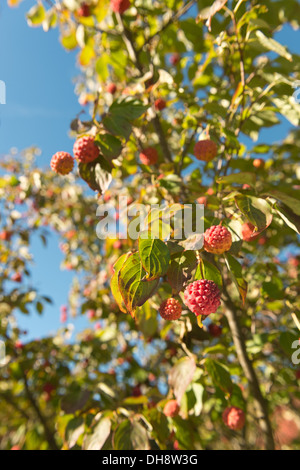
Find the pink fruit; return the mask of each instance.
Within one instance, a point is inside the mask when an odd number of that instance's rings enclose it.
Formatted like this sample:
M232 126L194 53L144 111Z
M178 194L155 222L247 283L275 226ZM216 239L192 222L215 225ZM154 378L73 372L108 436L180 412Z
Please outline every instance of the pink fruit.
M122 14L123 13L130 7L130 0L111 0L111 1L110 5L113 12Z
M88 163L93 161L98 158L99 154L99 149L94 142L94 137L90 136L83 136L76 141L73 148L73 152L75 157L79 162L84 163Z
M201 315L208 315L212 313L215 313L220 305L220 292L218 287L213 281L202 279L189 284L186 288L184 292L184 303L196 316Z
M222 416L223 421L226 426L233 430L240 430L244 427L245 423L245 416L244 412L240 408L233 406L226 408L223 413Z
M176 400L169 400L165 405L163 411L164 415L168 417L174 417L178 415L180 410L180 408Z
M52 170L59 174L64 175L65 175L71 172L74 166L74 160L72 156L69 153L65 152L57 152L57 153L53 155L50 164Z
M155 109L160 111L164 109L166 106L166 101L164 99L160 98L156 99L154 103Z
M158 155L157 150L153 147L148 147L141 152L139 156L142 163L142 164L147 165L155 165L158 159Z
M160 304L159 312L162 318L166 320L176 320L180 318L182 312L182 308L180 302L174 298L170 298L164 301L163 301L161 305Z
M258 169L263 168L264 168L265 164L265 161L263 159L259 158L258 159L254 159L253 162L253 166Z
M106 88L106 91L111 94L113 95L116 92L117 88L115 84L113 83L109 83Z
M218 148L216 144L216 143L209 139L205 139L207 140L201 140L196 143L194 147L194 154L195 156L198 160L208 162L212 160L217 154Z
M80 17L87 17L91 16L90 6L88 4L84 3L83 3L77 11L77 15Z
M215 337L219 337L222 333L222 328L219 326L215 324L211 323L208 327L208 330L211 336Z
M19 273L15 273L11 278L13 281L18 282L22 282L22 275Z
M215 254L221 254L230 249L232 244L232 239L231 234L226 227L219 225L217 226L212 226L205 231L204 236L204 248L207 252Z
M175 53L170 56L170 61L171 65L175 66L176 65L177 65L180 60L180 55L179 53Z

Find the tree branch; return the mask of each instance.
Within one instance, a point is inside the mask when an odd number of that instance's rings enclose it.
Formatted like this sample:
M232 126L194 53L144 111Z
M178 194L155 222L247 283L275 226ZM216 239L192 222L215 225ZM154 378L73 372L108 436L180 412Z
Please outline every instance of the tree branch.
M46 439L48 443L51 450L59 450L59 447L58 447L54 437L54 432L49 428L48 424L32 394L27 380L26 374L27 373L23 372L23 376L25 388L25 391L28 399L31 404L33 409L34 409L39 420L43 427Z
M225 314L230 328L239 362L248 381L255 401L256 413L259 421L259 425L264 435L265 441L265 446L267 450L274 450L275 447L274 442L273 433L268 413L268 406L266 401L261 392L258 379L251 361L247 353L245 342L237 314L236 307L230 298L225 287L225 293L226 297L225 304L227 308Z

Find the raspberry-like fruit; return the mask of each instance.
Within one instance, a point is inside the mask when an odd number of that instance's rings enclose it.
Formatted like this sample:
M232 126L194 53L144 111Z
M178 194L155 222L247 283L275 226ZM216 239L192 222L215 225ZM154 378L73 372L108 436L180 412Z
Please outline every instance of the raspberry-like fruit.
M220 305L220 292L218 287L213 281L209 280L202 279L193 282L187 286L184 292L184 303L196 316L201 315L208 315L212 313L215 313Z
M111 1L110 5L112 10L116 13L120 13L121 14L125 12L130 6L130 0L111 0Z
M7 230L0 232L0 239L5 241L9 241L11 240L12 232L10 231L5 231Z
M109 83L106 88L106 91L111 94L113 95L117 90L117 86L113 83Z
M61 151L63 152L58 152L52 156L52 158L50 164L52 170L59 174L64 175L65 175L71 172L74 166L74 159L69 153Z
M204 236L204 248L207 252L215 254L221 254L230 249L232 244L232 239L231 234L227 228L220 225L216 226L212 226L205 231Z
M174 417L178 415L180 408L176 400L172 399L174 400L169 400L165 405L163 411L164 415L168 417Z
M211 323L208 327L209 334L213 337L219 337L222 333L222 328L219 326L213 323Z
M237 407L233 406L226 408L223 413L222 416L223 421L226 426L233 430L240 430L244 427L245 423L245 416L244 411Z
M73 148L73 152L75 157L79 162L84 163L88 163L94 161L99 155L99 148L95 145L94 141L94 137L90 136L83 136L76 141Z
M153 147L148 147L141 152L139 156L142 163L142 164L147 165L151 165L156 164L156 163L158 159L158 154L157 150Z
M201 140L196 143L194 147L194 154L195 156L198 160L208 162L212 160L217 154L218 148L216 144L216 143L209 139L205 139L207 140Z
M77 15L80 17L87 17L91 16L91 12L89 4L83 3L77 11Z
M255 226L252 224L248 222L242 225L241 232L242 237L244 241L250 242L256 239L256 238L260 235L255 232Z
M159 312L162 318L166 320L176 320L180 318L182 312L182 308L180 302L174 298L170 298L164 301L163 301L161 305L160 304Z
M166 106L166 101L164 99L160 98L156 99L154 103L155 109L160 111L164 109Z
M16 272L18 273L13 274L11 278L11 280L15 281L16 282L22 282L22 277L21 273L20 273Z

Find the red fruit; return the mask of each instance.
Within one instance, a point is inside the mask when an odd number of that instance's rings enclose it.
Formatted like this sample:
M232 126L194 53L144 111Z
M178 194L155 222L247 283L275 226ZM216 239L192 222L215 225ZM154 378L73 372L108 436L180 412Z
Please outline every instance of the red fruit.
M112 10L116 13L120 13L121 14L125 12L130 6L130 0L111 0L111 1L110 5Z
M255 230L255 226L252 224L248 222L242 225L241 232L243 240L249 242L255 240L259 235L253 230Z
M171 400L167 402L164 407L163 412L167 417L174 417L178 415L180 410L180 408L176 400Z
M222 417L223 421L226 426L233 430L240 430L244 427L245 423L245 416L244 411L237 407L232 406L227 408L223 411Z
M12 232L8 231L2 231L0 234L0 239L6 241L10 241L12 234Z
M215 192L213 188L208 188L206 192L208 196L209 195L213 195Z
M90 6L88 4L84 3L83 3L77 11L77 15L80 17L87 17L91 16Z
M113 248L117 250L121 249L122 248L122 244L121 240L118 240L113 243Z
M162 302L159 309L159 313L163 319L168 320L176 320L180 318L182 312L182 308L180 302L174 298L170 298Z
M262 159L254 159L253 161L253 165L254 167L259 169L260 168L264 168L265 164L265 161Z
M132 390L132 396L137 397L141 396L142 394L141 390L140 385L136 385Z
M49 395L55 390L55 389L54 385L48 382L49 383L44 384L43 389L43 391Z
M173 444L174 451L175 450L180 450L180 448L178 440L175 440Z
M158 159L158 155L157 150L153 147L148 147L141 152L139 156L142 163L142 164L147 165L151 165L156 164L156 163Z
M23 344L20 340L16 340L15 344L15 348L17 349L21 349L25 346Z
M247 190L251 189L251 186L248 184L243 184L242 189Z
M298 267L298 266L300 262L296 257L289 257L288 262L292 267Z
M14 445L10 450L21 450L19 446L18 445Z
M67 312L62 311L60 317L60 322L62 323L66 323L68 316L67 317Z
M267 237L262 237L258 240L258 244L263 246L267 241Z
M226 227L219 225L217 226L212 226L205 231L204 236L204 248L207 252L217 254L221 254L230 249L232 244L232 239L231 234Z
M202 279L189 284L186 288L184 292L184 303L196 316L201 315L208 315L212 313L215 313L220 305L220 292L218 287L213 281Z
M90 136L86 136L79 138L75 143L73 149L74 155L77 160L82 163L88 163L93 161L98 158L99 154L99 148L95 145L94 141L94 137Z
M217 154L218 148L216 144L216 143L209 139L205 139L207 140L201 140L196 143L194 147L194 154L195 156L198 160L208 162L212 160Z
M296 376L297 380L300 380L300 369L296 371Z
M50 164L52 170L59 174L64 175L69 174L72 170L74 166L74 159L69 153L61 151L63 152L58 152L52 156L52 158Z
M22 275L20 273L16 273L11 277L11 281L12 280L16 282L21 282L22 280Z
M157 110L161 111L162 110L166 107L166 101L164 99L160 98L159 98L155 100L154 105L156 109Z
M199 197L197 200L197 203L199 204L203 204L206 208L207 202L207 197L205 196L201 196L203 197Z
M97 322L94 327L95 329L96 330L102 329L101 328L101 326L100 322Z
M219 337L222 333L222 328L219 326L215 324L211 323L208 327L208 330L211 336L215 337Z
M115 84L113 83L111 83L107 85L106 89L108 93L113 94L116 92L117 88Z
M87 315L89 319L93 319L96 315L96 311L94 310L89 310L87 314Z
M180 60L180 55L179 53L175 53L170 56L170 61L171 65L175 66L176 65L177 65Z

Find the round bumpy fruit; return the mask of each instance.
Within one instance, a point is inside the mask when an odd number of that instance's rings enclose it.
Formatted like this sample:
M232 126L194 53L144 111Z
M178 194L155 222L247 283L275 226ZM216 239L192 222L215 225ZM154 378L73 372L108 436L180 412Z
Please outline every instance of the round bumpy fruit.
M111 1L110 5L112 10L116 13L120 13L121 14L125 12L130 6L130 0L111 0Z
M65 152L57 152L57 153L53 155L50 164L52 170L59 174L64 175L65 175L71 172L74 166L74 160L72 156L69 153Z
M74 155L77 160L82 163L89 163L95 160L99 155L99 148L95 145L94 141L94 137L90 136L86 136L79 138L75 143L73 149Z
M231 234L226 227L223 227L220 225L216 226L213 226L207 229L204 234L204 248L207 252L215 254L221 254L230 249L232 244L232 239Z
M159 98L155 100L154 105L156 109L157 110L161 111L162 110L166 107L166 101L164 99L160 98Z
M233 430L240 430L244 427L245 423L245 416L244 412L240 408L233 406L232 406L225 409L222 416L223 421L226 426Z
M158 159L158 154L156 149L152 147L151 147L144 149L140 154L140 159L143 165L151 165L156 164L156 163Z
M167 402L164 407L163 412L167 417L174 417L178 415L180 408L176 400L171 400Z
M182 312L182 308L180 302L174 298L170 298L164 301L163 301L161 305L160 304L159 312L162 318L166 320L176 320L180 318Z
M212 160L217 154L218 148L216 144L212 140L208 139L204 140L201 140L196 143L194 147L194 154L195 156L198 160L208 162Z
M184 303L196 316L201 315L208 315L212 313L215 313L220 305L220 292L218 286L212 281L203 279L195 281L187 286L184 292Z

